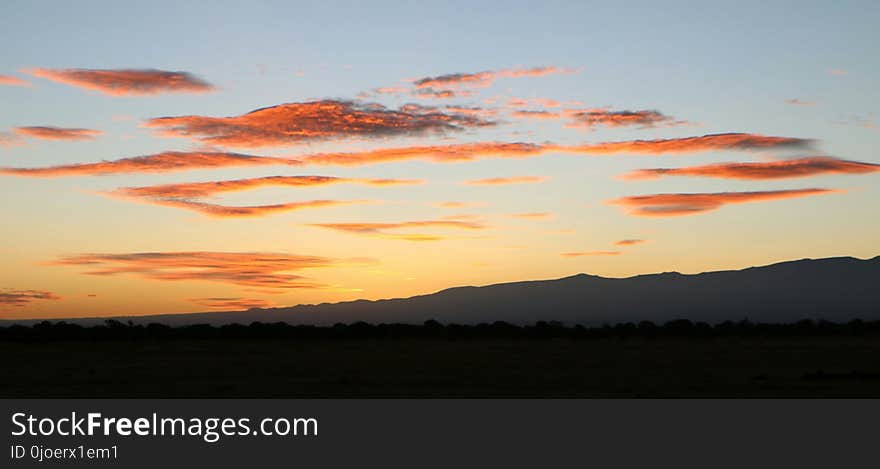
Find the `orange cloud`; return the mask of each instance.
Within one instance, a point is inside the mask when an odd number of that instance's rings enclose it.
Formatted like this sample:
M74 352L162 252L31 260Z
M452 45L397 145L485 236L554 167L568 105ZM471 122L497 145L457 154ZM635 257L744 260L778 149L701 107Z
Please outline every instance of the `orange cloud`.
M545 182L549 178L538 176L516 176L514 177L499 177L465 181L464 184L469 185L502 185Z
M370 150L361 152L313 154L304 158L303 162L307 164L351 166L387 162L422 159L439 162L469 161L484 157L520 157L536 155L545 151L541 145L528 143L475 143L429 146L419 146Z
M409 160L425 160L437 162L454 162L471 161L486 157L507 158L522 158L542 155L548 153L568 153L602 155L622 153L645 154L685 153L711 151L744 151L808 147L813 141L805 139L740 133L726 133L681 138L650 140L637 140L576 145L541 144L518 142L511 143L491 142L378 149L359 152L314 154L301 157L304 164L351 166Z
M575 69L562 68L551 66L545 66L541 67L524 68L510 69L506 69L496 72L496 77L506 77L510 78L529 77L537 77L555 74L571 74L579 71Z
M435 205L441 208L464 208L476 206L483 205L483 203L475 202L453 201L448 201L444 202L440 202Z
M401 94L405 93L409 90L404 87L380 87L373 89L373 92L377 94Z
M29 290L3 289L0 292L0 308L17 307L25 306L35 301L48 300L60 300L60 297L51 292L39 290Z
M562 117L562 113L539 110L519 110L511 113L512 116L517 118L538 119L558 119Z
M386 239L401 240L415 242L438 241L447 239L447 237L438 235L414 233L399 234L379 233L375 233L375 236Z
M112 192L119 195L133 197L193 198L209 197L219 193L242 191L269 186L306 187L345 183L361 184L373 186L385 186L423 184L425 180L401 179L346 178L325 176L271 176L265 177L233 180L190 183L168 184L151 186L122 188Z
M148 197L128 197L112 192L106 192L105 195L115 196L148 204L178 208L192 211L215 218L231 218L258 217L278 213L318 208L365 203L365 201L325 200L313 200L278 204L247 206L227 206L192 200L174 198Z
M434 113L441 112L453 114L460 114L468 116L474 116L484 118L494 117L498 115L499 111L497 109L484 107L458 105L454 104L449 104L442 106L435 106L412 103L401 105L399 109L404 112L419 114Z
M658 168L637 170L623 175L622 178L632 180L654 179L664 176L691 176L733 179L758 180L796 178L806 177L824 174L864 174L880 171L880 164L868 163L838 159L831 157L809 157L797 159L765 162L745 163L724 163L678 168Z
M641 128L648 128L655 127L659 125L677 125L684 124L684 121L676 121L671 117L654 110L647 110L631 111L627 110L619 111L611 111L603 109L590 109L578 111L566 112L566 116L570 117L572 120L566 127L579 127L590 128L598 126L616 127L631 126L637 126Z
M0 174L34 177L80 176L125 173L160 173L198 169L245 166L286 165L301 165L300 161L291 159L219 152L165 152L157 154L93 163L88 163L61 165L38 168L22 168L0 167Z
M449 74L432 77L427 77L416 80L413 83L416 88L425 89L469 86L480 87L487 87L494 81L496 73L489 71L474 73L463 73Z
M421 98L436 99L451 99L459 97L467 97L473 95L470 92L457 90L458 91L448 90L436 90L432 88L423 88L415 90L414 95Z
M676 121L671 117L654 110L627 111L610 111L606 109L588 109L584 110L572 109L567 109L558 111L538 110L516 110L511 113L511 117L526 119L559 119L564 117L572 119L566 126L572 128L590 128L598 126L616 127L631 126L637 126L641 128L649 128L661 126L685 125L687 121ZM516 108L528 105L528 101L516 99L508 102L508 106Z
M568 252L559 254L563 257L573 258L577 257L588 256L614 256L622 254L620 251L588 251L586 252Z
M456 214L444 216L441 218L444 220L478 220L482 217L472 214L465 214Z
M613 244L620 246L629 246L639 244L646 242L646 240L640 239L624 239L622 240L617 241Z
M685 153L709 151L734 150L741 151L808 147L813 142L807 139L784 137L767 136L743 133L725 133L681 138L646 140L638 140L579 145L580 146L553 146L557 150L577 153L596 154L632 153L645 154Z
M16 133L34 138L49 140L90 140L103 133L102 131L90 129L78 128L65 128L45 126L32 126L30 127L18 127L12 130Z
M553 217L553 214L546 212L530 212L526 213L521 213L511 214L510 216L515 218L526 219L538 220L543 219L548 219Z
M193 138L210 145L242 147L258 147L297 144L310 141L338 138L399 136L404 135L442 134L474 127L491 126L495 123L472 115L451 114L438 111L417 113L390 109L378 104L358 103L348 101L325 100L297 103L290 103L259 109L240 116L226 117L188 116L155 118L148 121L145 126L158 129L161 135Z
M457 114L473 115L483 117L492 117L497 115L498 111L494 109L489 108L473 107L457 106L453 105L448 105L444 107L445 111L452 113Z
M375 233L384 230L408 228L440 227L445 228L477 229L482 229L486 226L477 223L464 221L450 220L425 220L423 221L411 221L392 223L338 223L312 224L312 226L331 229L339 231L362 233Z
M796 98L792 99L786 99L785 102L787 104L799 106L811 106L815 104L814 102L801 100Z
M53 166L41 168L0 168L0 174L37 177L49 177L122 173L155 173L207 168L242 166L284 165L292 166L305 164L350 166L410 160L425 160L439 162L452 162L471 161L486 157L509 158L521 158L541 155L547 153L569 153L603 155L620 153L657 154L729 150L742 151L809 147L811 140L738 133L729 133L657 140L637 140L578 145L539 144L519 142L511 143L488 142L444 145L391 148L343 153L321 153L303 156L302 160L221 152L170 152L103 162ZM0 133L0 143L8 145L17 143L14 138L5 138Z
M563 105L561 102L547 98L510 98L506 103L508 107L517 108L530 106L534 105L549 108L559 107ZM568 102L573 105L580 104L575 102Z
M312 208L319 208L364 203L368 201L326 200L313 200L278 204L247 206L231 206L208 203L197 199L213 196L220 193L240 191L269 186L306 187L342 183L352 183L381 186L424 183L420 180L379 179L359 178L342 178L322 176L271 176L267 177L222 181L215 181L122 188L100 194L155 205L179 208L196 212L216 218L253 217Z
M29 74L53 81L77 87L94 90L112 96L150 95L168 92L199 93L213 91L215 87L185 72L177 72L148 69L137 70L133 69L104 70L92 69L37 69L23 70Z
M17 146L23 145L23 139L18 135L8 132L0 132L0 146L4 147L8 147Z
M485 225L472 221L447 219L433 220L410 221L391 223L327 223L311 224L311 226L356 234L411 241L433 241L445 239L443 236L427 234L408 234L386 233L389 231L418 228L437 228L475 230L487 229Z
M4 75L0 75L0 85L13 86L30 86L30 83L23 80L19 78L14 76Z
M622 206L632 215L639 216L654 216L658 217L692 215L716 210L727 204L745 203L752 202L793 198L834 193L840 191L834 189L810 188L806 189L768 191L744 192L661 194L625 197L609 201L609 203Z
M201 306L215 310L245 310L257 308L269 308L275 305L265 300L251 298L229 297L212 297L208 298L191 298L187 300Z
M453 87L488 87L498 78L535 77L563 73L574 73L576 70L557 68L559 67L534 67L532 68L504 69L496 71L486 71L475 73L458 73L418 79L413 82L415 87L421 89L427 88L446 89Z
M152 280L169 281L206 281L230 284L242 287L277 290L326 287L302 276L289 273L306 269L325 268L352 262L364 262L364 259L347 261L317 256L308 256L279 253L245 252L146 252L115 254L85 254L58 258L52 265L79 266L91 269L85 274L101 276L132 274Z

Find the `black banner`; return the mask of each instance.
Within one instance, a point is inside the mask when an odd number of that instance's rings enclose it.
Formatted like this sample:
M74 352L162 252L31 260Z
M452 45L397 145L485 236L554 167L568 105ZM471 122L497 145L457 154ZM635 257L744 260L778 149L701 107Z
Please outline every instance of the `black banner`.
M871 461L880 407L878 401L840 400L265 400L1 400L0 406L4 411L5 467L180 467L338 467L353 465L364 467L636 467L659 464L701 468L721 466L757 467L836 466Z

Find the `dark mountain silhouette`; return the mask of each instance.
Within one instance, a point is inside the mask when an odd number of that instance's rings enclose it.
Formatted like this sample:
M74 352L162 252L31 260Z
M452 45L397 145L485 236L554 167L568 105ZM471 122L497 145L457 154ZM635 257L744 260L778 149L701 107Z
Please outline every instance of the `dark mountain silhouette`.
M727 320L748 320L767 323L816 319L843 322L853 319L880 320L880 256L865 260L848 257L798 260L732 271L719 271L688 275L672 272L642 275L626 278L608 278L584 274L553 280L516 282L477 287L457 287L422 296L374 301L362 300L348 302L243 311L161 315L116 318L137 323L158 322L173 325L204 323L213 324L265 322L324 325L355 322L420 324L431 318L444 323L470 324L503 321L515 324L532 324L538 321L559 321L570 324L596 325L604 323L651 321L659 323L675 319L685 319L715 323Z

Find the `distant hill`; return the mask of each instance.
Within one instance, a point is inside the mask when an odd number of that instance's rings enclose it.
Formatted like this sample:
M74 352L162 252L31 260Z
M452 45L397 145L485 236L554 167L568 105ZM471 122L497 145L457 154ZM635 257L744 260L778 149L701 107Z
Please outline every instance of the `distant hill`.
M658 322L679 319L710 322L747 319L757 322L791 322L803 319L823 319L840 322L858 318L868 320L880 319L880 256L865 260L848 257L798 260L733 271L719 271L688 275L673 272L642 275L626 278L608 278L584 274L552 280L515 282L478 287L458 287L415 297L374 301L362 300L330 304L308 305L234 312L216 312L115 318L137 323L158 322L174 325L201 323L219 324L281 321L296 324L326 325L362 321L373 323L421 323L432 318L444 323L471 324L485 322L504 321L516 324L529 324L539 321L557 321L590 325L647 320ZM99 321L99 319L75 321L85 323Z

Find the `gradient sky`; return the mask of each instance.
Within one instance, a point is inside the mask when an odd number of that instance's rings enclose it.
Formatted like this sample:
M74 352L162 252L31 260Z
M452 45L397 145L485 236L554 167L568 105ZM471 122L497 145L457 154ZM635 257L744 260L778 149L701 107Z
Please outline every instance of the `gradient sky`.
M698 6L686 2L550 2L444 2L432 4L405 2L211 2L82 2L50 5L6 0L0 8L0 193L4 199L0 251L0 318L91 316L199 311L408 296L460 285L562 277L582 272L614 277L673 270L687 273L744 267L806 257L876 257L880 231L880 122L878 2L742 2ZM215 167L167 169L173 165L211 164ZM189 184L245 180L234 184Z

